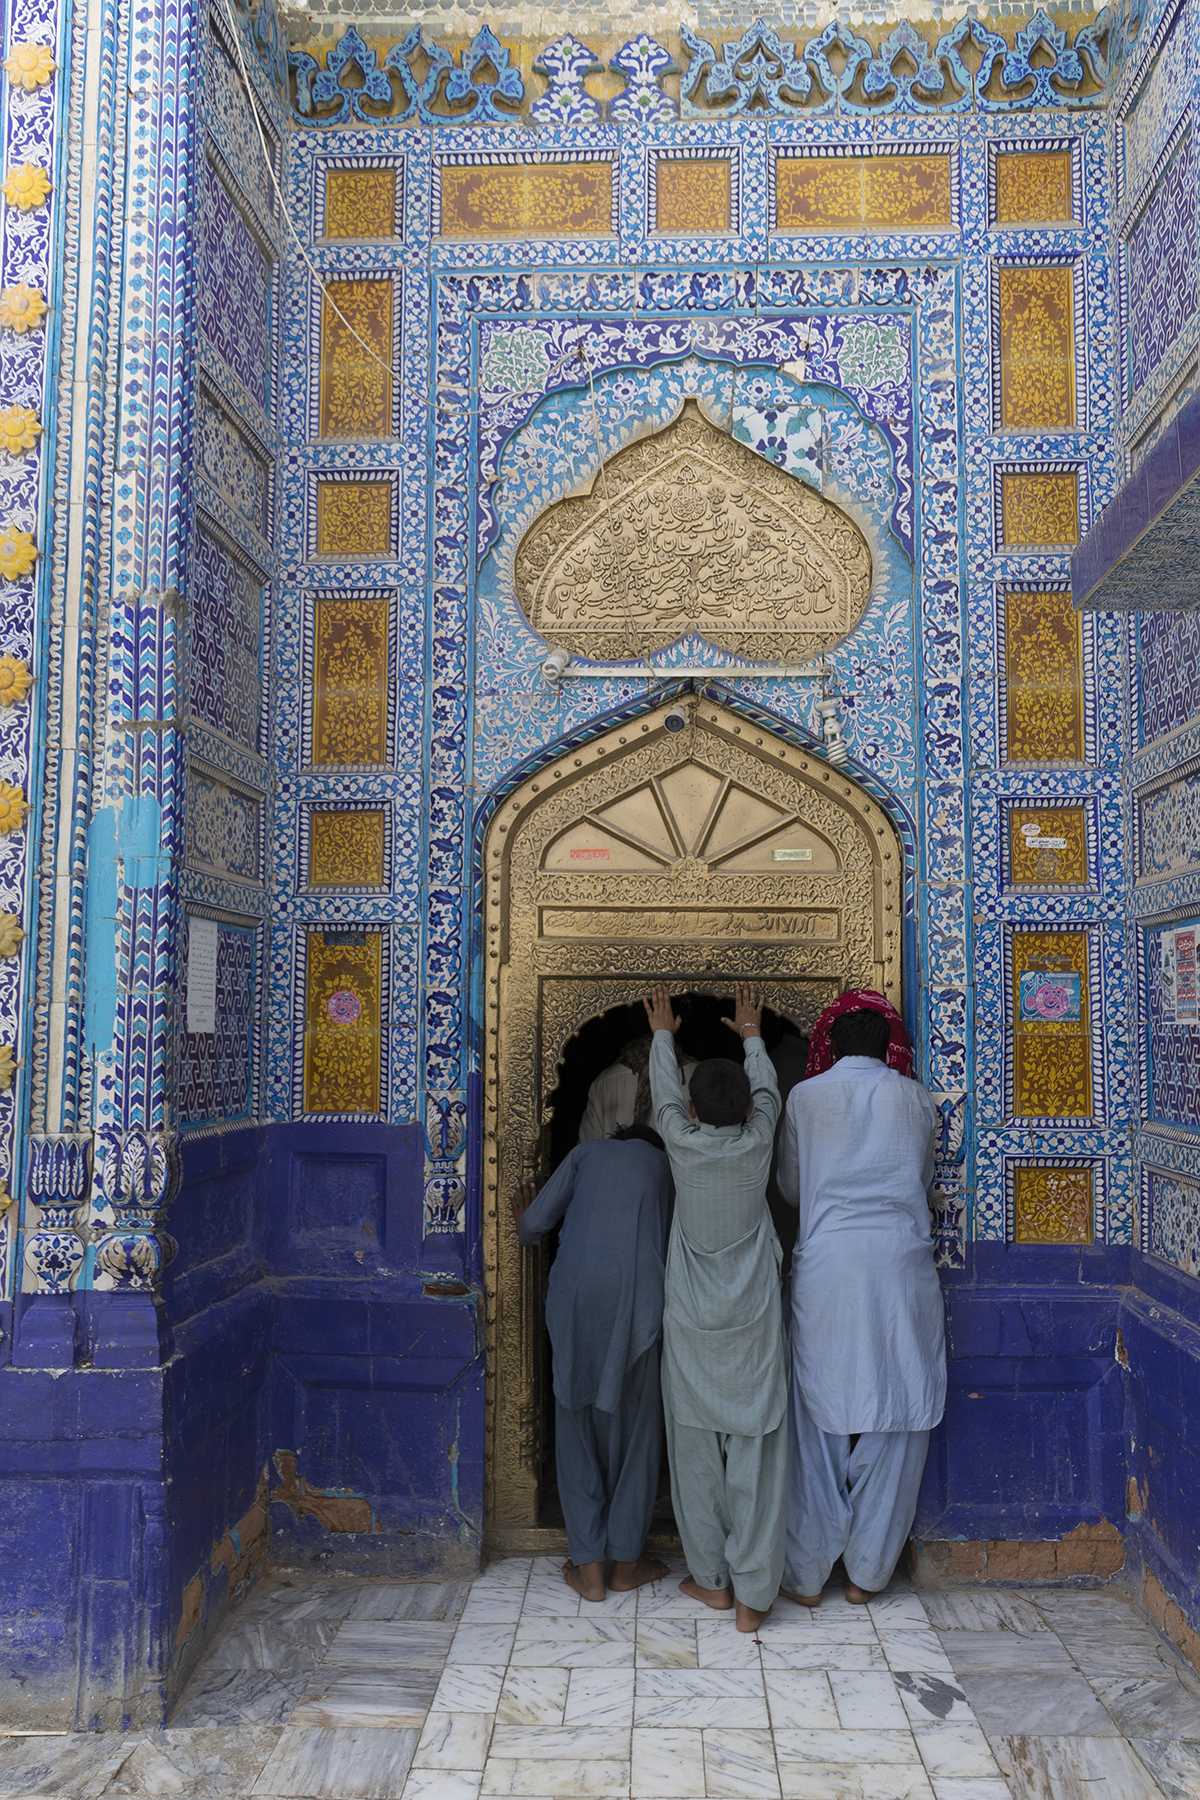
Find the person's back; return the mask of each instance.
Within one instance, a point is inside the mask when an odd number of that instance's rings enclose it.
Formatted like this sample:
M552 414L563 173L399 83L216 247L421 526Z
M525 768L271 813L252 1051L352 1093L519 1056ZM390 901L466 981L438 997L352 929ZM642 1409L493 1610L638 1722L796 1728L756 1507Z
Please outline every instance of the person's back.
M779 1104L774 1072L761 1040L761 999L744 983L737 987L734 1019L725 1021L744 1043L744 1065L718 1057L697 1066L686 1106L675 1084L673 1034L680 1027L664 985L658 983L646 1005L654 1035L650 1068L658 1127L670 1155L676 1193L663 1313L663 1387L674 1510L690 1573L682 1591L719 1610L736 1605L738 1630L754 1631L775 1599L783 1564L787 1370L779 1285L780 1249L765 1198Z
M780 1143L779 1183L783 1196L800 1211L792 1278L791 1492L784 1592L814 1606L836 1558L842 1555L849 1577L848 1596L857 1602L886 1584L913 1518L930 1430L942 1417L946 1387L942 1297L934 1262L926 1191L932 1175L935 1109L929 1094L915 1081L886 1066L889 1022L872 1008L841 1013L831 1028L838 1061L792 1090Z
M664 1152L644 1139L596 1140L578 1146L570 1154L572 1195L561 1222L558 1253L552 1266L547 1290L546 1317L554 1352L555 1397L568 1408L596 1405L613 1412L624 1371L660 1336L671 1191L669 1168Z
M667 1566L642 1554L657 1491L662 1429L659 1352L663 1308L664 1264L671 1200L670 1169L660 1138L646 1126L632 1125L613 1138L576 1146L539 1194L526 1182L512 1196L520 1243L531 1247L561 1223L559 1242L548 1285L546 1315L553 1355L557 1475L571 1558L562 1570L569 1585L587 1601L604 1599L606 1564L613 1563L611 1586L623 1591L663 1577Z

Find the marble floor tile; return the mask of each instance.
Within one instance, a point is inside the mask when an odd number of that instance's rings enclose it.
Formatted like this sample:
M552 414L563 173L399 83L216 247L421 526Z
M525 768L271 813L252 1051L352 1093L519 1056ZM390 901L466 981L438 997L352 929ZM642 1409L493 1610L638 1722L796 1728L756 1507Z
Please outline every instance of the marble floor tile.
M839 1729L840 1722L825 1672L767 1671L764 1675L768 1707L773 1729L802 1728Z
M1074 1619L1081 1623L1105 1620L1113 1623L1130 1622L1145 1623L1128 1590L1121 1587L1089 1591L1070 1588L1038 1588L1026 1591L1023 1597L1045 1617L1054 1629L1067 1620Z
M630 1761L512 1759L489 1757L483 1776L480 1792L482 1796L550 1797L556 1800L594 1800L627 1795L629 1791Z
M566 1725L593 1724L629 1730L633 1722L635 1675L633 1669L595 1670L571 1669L563 1720Z
M894 1587L877 1594L865 1609L871 1621L878 1630L915 1630L931 1628L930 1619L919 1595L909 1587Z
M993 1631L975 1632L958 1630L938 1634L956 1673L971 1671L1006 1672L1022 1675L1038 1671L1068 1671L1072 1666L1069 1654L1053 1632L1020 1633L1011 1631Z
M779 1766L783 1800L934 1800L934 1790L922 1768L892 1764L824 1765L791 1762L780 1759Z
M571 1671L554 1667L511 1668L507 1671L496 1712L497 1723L505 1725L525 1725L556 1726L562 1724Z
M873 1643L877 1641L877 1629L866 1609L845 1607L834 1611L826 1611L824 1604L818 1609L805 1609L785 1600L777 1602L761 1631L779 1625L793 1628L802 1627L812 1633L821 1634L833 1641L848 1643Z
M523 1597L522 1616L531 1618L579 1616L583 1603L580 1595L572 1589L559 1571L553 1578L531 1577Z
M702 1732L698 1729L641 1729L634 1727L632 1734L632 1767L631 1794L634 1800L688 1800L705 1794Z
M769 1732L770 1723L765 1697L760 1693L759 1697L711 1695L684 1695L674 1698L638 1695L634 1704L634 1724L639 1727L753 1728Z
M456 1771L412 1768L408 1776L403 1791L403 1800L478 1800L482 1776L479 1772Z
M496 1712L505 1676L505 1664L462 1665L447 1663L442 1673L430 1710L445 1711Z
M953 1673L953 1665L937 1633L930 1628L923 1632L911 1630L893 1630L880 1626L879 1641L890 1669L914 1673L938 1673L949 1676ZM1049 1640L1053 1634L1044 1633Z
M757 1669L761 1667L759 1645L755 1635L737 1631L732 1611L726 1615L717 1615L710 1612L709 1617L696 1621L696 1634L698 1665L702 1668Z
M472 1591L490 1591L498 1587L523 1587L527 1584L533 1559L525 1557L503 1557L487 1562L472 1584Z
M900 1672L894 1677L897 1690L911 1722L971 1722L975 1717L965 1694L955 1678L947 1679L937 1675Z
M1135 1752L1150 1771L1169 1800L1194 1800L1200 1792L1200 1742L1136 1737L1131 1740Z
M1034 1604L1018 1595L1001 1592L950 1592L922 1594L922 1604L932 1625L941 1631L964 1630L976 1632L999 1630L1027 1633L1049 1629L1048 1623Z
M579 1725L569 1727L557 1726L497 1725L493 1734L491 1754L497 1758L516 1760L629 1760L630 1731L619 1727Z
M440 1674L455 1634L453 1624L405 1620L387 1621L350 1619L339 1627L326 1652L324 1666L347 1670L422 1669Z
M406 1620L453 1622L457 1620L470 1593L470 1583L410 1583L397 1585L366 1585L356 1599L348 1615L351 1619L385 1621Z
M192 1796L204 1799L247 1794L280 1740L281 1727L242 1726L160 1730L143 1733L105 1790L106 1795L153 1795Z
M440 1712L430 1714L425 1723L413 1761L413 1767L474 1771L483 1771L493 1730L492 1714Z
M991 1672L959 1676L960 1683L979 1723L990 1736L995 1733L1026 1736L1047 1735L1117 1736L1117 1728L1083 1677L1075 1673L1000 1674Z
M824 1766L867 1764L904 1764L914 1767L922 1766L912 1731L827 1730L823 1729L789 1728L781 1730L777 1727L773 1733L779 1761L810 1762Z
M347 1578L307 1579L268 1577L256 1587L240 1616L275 1617L283 1610L290 1619L311 1618L341 1621L364 1591L360 1584Z
M661 1616L695 1618L702 1617L707 1610L703 1603L681 1593L677 1579L669 1578L663 1581L647 1585L638 1591L638 1614L640 1620Z
M518 1629L510 1658L513 1667L633 1667L635 1645L634 1621L623 1619L606 1620L598 1616L591 1619L553 1619L522 1624Z
M223 1668L256 1669L284 1673L312 1669L322 1661L341 1624L338 1619L303 1617L295 1618L281 1608L267 1620L234 1618L223 1630L205 1662L208 1670Z
M1174 1651L1153 1632L1135 1620L1125 1623L1104 1621L1085 1626L1063 1623L1055 1627L1057 1635L1076 1664L1087 1676L1108 1674L1149 1679L1175 1674L1179 1663Z
M602 1601L581 1601L579 1617L623 1617L632 1618L638 1613L639 1597L639 1590L618 1591L608 1588Z
M994 1735L991 1744L1002 1772L1017 1800L1162 1800L1161 1789L1134 1752L1122 1739L1109 1737Z
M282 1800L399 1800L420 1735L414 1730L382 1730L371 1728L286 1727L251 1793Z
M985 1778L998 1779L1000 1773L985 1735L978 1725L965 1723L942 1723L915 1724L913 1734L924 1766L932 1779L953 1778Z
M780 1790L773 1738L768 1729L720 1729L703 1731L706 1793L712 1800L779 1800Z
M508 1664L517 1628L514 1623L496 1624L464 1624L458 1626L446 1658L448 1663L458 1665L474 1664L497 1665Z
M71 1733L52 1737L17 1737L0 1739L0 1794L18 1796L64 1796L68 1800L79 1800L80 1795L98 1793L115 1777L137 1742L137 1735Z
M831 1672L828 1677L841 1725L846 1729L885 1730L908 1730L909 1721L891 1675L879 1673Z
M872 1644L827 1642L815 1635L807 1639L773 1639L763 1636L761 1647L761 1663L764 1670L810 1670L887 1671L887 1663L882 1648L877 1642Z
M1200 1698L1174 1676L1152 1680L1113 1676L1092 1677L1090 1684L1124 1734L1129 1737L1164 1737L1200 1740Z
M1011 1800L1012 1790L1005 1779L998 1774L994 1777L953 1777L933 1778L932 1783L935 1800Z
M187 1727L250 1725L282 1725L286 1722L308 1683L309 1673L305 1670L282 1676L266 1670L210 1669L203 1664L193 1678L170 1722L172 1726Z
M289 1722L298 1726L368 1726L421 1729L438 1684L437 1673L426 1670L348 1670L327 1667L316 1672L307 1685Z
M696 1622L689 1619L664 1618L658 1617L645 1621L639 1615L636 1636L637 1663L639 1667L693 1669L698 1666Z

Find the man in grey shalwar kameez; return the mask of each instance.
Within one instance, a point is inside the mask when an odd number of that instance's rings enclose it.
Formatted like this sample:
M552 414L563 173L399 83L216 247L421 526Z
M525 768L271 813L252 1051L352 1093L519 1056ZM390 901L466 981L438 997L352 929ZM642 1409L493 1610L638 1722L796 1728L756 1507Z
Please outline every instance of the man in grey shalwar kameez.
M779 1281L781 1252L765 1198L780 1102L774 1072L760 1034L762 1002L746 985L737 987L735 1019L726 1021L744 1043L745 1070L719 1058L699 1065L692 1075L689 1102L681 1096L672 1035L679 1027L665 986L657 984L646 1007L654 1034L650 1068L656 1123L670 1156L677 1195L667 1265L663 1329L663 1392L674 1511L690 1573L682 1591L721 1611L735 1605L738 1630L754 1631L775 1600L784 1561L787 1369Z
M588 1601L605 1598L605 1563L614 1563L610 1585L620 1592L666 1576L666 1564L642 1556L658 1487L662 1431L660 1352L665 1256L671 1201L671 1173L659 1137L646 1127L634 1125L610 1139L592 1141L574 1148L535 1199L532 1184L522 1183L512 1200L522 1245L535 1245L562 1220L559 1244L548 1283L546 1319L552 1347L558 1489L567 1531L569 1556L563 1576Z
M933 1171L935 1105L922 1085L885 1065L890 1025L878 1011L846 1012L832 1023L835 1065L795 1087L789 1096L780 1146L779 1187L800 1212L792 1281L792 1384L787 1549L783 1593L814 1606L838 1556L848 1575L847 1597L859 1604L887 1585L912 1525L931 1429L942 1418L946 1387L943 1303L933 1255L926 1195Z

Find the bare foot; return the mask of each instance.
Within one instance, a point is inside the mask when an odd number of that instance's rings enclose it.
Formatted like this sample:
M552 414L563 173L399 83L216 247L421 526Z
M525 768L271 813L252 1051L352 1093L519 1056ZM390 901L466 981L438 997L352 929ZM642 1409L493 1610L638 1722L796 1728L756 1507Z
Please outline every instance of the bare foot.
M762 1611L753 1610L739 1600L736 1603L736 1629L743 1633L756 1633L770 1611L770 1607Z
M794 1603L810 1608L816 1608L820 1603L822 1597L820 1593L813 1596L806 1596L781 1588L779 1592L780 1596Z
M874 1592L862 1589L852 1582L847 1582L845 1593L847 1600L851 1603L857 1605L866 1605L875 1597Z
M594 1602L603 1601L606 1593L602 1562L593 1561L577 1567L569 1559L562 1567L563 1578L583 1599Z
M615 1561L610 1586L612 1591L620 1592L629 1591L642 1585L664 1579L669 1571L666 1563L644 1555L635 1561Z
M730 1610L734 1604L733 1596L728 1588L712 1590L701 1587L692 1576L688 1575L679 1585L682 1593L691 1598L702 1602L715 1610Z

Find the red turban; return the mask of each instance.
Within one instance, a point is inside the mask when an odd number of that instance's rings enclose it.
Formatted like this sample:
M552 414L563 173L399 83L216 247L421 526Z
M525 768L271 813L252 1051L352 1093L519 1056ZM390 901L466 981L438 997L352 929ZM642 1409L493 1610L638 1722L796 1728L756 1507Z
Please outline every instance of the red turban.
M886 1060L888 1066L909 1077L914 1074L912 1045L900 1015L884 996L872 990L851 990L843 994L822 1012L813 1030L806 1068L806 1077L810 1078L829 1069L835 1061L831 1032L833 1021L842 1014L858 1010L875 1010L889 1019L891 1028Z

